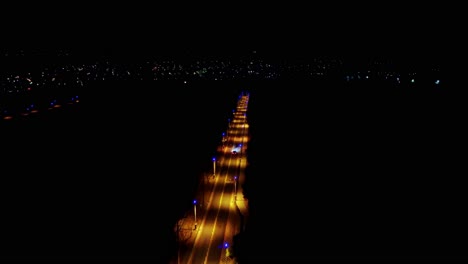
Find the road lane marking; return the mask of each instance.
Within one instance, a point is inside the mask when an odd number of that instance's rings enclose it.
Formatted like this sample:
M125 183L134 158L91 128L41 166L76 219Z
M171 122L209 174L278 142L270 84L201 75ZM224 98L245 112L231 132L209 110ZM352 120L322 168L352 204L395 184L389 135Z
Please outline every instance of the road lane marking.
M219 217L219 213L221 209L223 197L224 195L226 184L228 176L228 174L227 172L225 178L224 176L224 181L221 196L219 200L219 204L216 216L209 243L207 252L205 256L204 262L205 264L207 263L209 254L213 240L217 222ZM228 165L228 169L229 168L231 163L231 158ZM226 171L229 172L229 169Z
M207 216L212 204L214 193L215 187L218 183L220 177L216 177L215 182L215 186L214 186L209 199L208 206L205 211L202 223L196 236L195 239L189 258L187 263L192 263L194 252L197 244L199 240L204 226L206 221ZM217 218L216 216L215 222L212 233L213 233L216 227L216 224ZM229 159L229 163L228 164L227 169L228 171L231 163L231 159ZM225 182L224 184L221 197L224 193ZM219 210L218 208L218 212L219 214ZM208 247L208 251L209 253L209 249Z

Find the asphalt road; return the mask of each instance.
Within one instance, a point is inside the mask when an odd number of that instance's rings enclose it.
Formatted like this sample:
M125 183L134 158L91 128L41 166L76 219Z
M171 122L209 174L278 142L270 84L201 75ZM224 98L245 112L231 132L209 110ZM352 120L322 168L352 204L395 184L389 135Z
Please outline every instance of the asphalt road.
M213 170L202 182L206 185L201 188L203 198L201 204L197 202L194 206L194 210L190 213L193 218L193 229L188 239L180 242L185 245L180 245L176 263L205 263L227 263L233 259L227 257L229 251L233 240L233 236L238 228L239 224L236 217L237 212L235 204L238 176L246 167L242 165L245 158L247 130L245 113L247 109L248 96L243 96L239 100L236 112L234 112L227 131L221 143L219 155L214 162L213 166ZM186 225L181 228L190 229L190 225Z

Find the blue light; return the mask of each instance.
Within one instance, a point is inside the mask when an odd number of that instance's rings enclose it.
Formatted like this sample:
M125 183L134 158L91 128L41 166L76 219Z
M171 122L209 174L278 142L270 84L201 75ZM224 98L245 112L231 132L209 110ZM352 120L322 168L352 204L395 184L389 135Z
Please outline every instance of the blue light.
M212 161L216 161L216 158L214 157L213 156Z
M222 135L225 136L225 133L223 131Z
M198 202L195 200L194 199L193 204L196 204Z
M224 248L228 248L229 246L229 245L226 241L224 244Z
M237 176L234 176L234 180L237 180Z

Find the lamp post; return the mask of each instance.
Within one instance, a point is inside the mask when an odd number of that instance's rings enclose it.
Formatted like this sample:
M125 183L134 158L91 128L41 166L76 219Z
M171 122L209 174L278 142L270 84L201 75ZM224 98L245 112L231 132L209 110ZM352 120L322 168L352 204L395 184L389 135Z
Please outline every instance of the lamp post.
M217 176L216 175L216 158L214 157L212 158L213 164L213 177Z
M227 250L226 251L225 253L226 257L230 257L231 254L229 248L229 244L228 242L224 242L223 245L223 249ZM224 263L227 263L228 262L227 258L224 258Z
M196 229L197 225L197 219L196 208L197 200L195 200L193 201L194 207L194 230Z
M177 242L177 263L180 264L180 230L181 228L180 223L180 219L177 223L177 231L176 229L177 238L176 236Z
M236 202L237 192L237 176L234 176L234 184L235 190L234 188L235 195L234 196Z
M202 202L200 206L203 211L203 207L205 204L205 191L206 185L205 187L206 183L206 173L203 173L202 180Z

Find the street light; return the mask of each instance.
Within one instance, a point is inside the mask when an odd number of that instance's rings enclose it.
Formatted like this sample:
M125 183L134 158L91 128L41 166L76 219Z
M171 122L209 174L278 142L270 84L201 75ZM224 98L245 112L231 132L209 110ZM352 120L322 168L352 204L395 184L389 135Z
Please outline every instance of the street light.
M236 201L237 193L237 176L234 176L234 180L235 190L234 188L235 192L235 199Z
M180 230L181 232L180 219L177 223L177 232L176 230L177 238L176 236L177 242L177 263L180 264Z
M229 244L228 242L224 242L223 247L226 251L225 255L230 258L231 257L231 253L229 248ZM227 258L224 258L225 261L223 262L226 263L228 262Z
M216 173L216 158L214 157L212 158L213 164L213 177L215 177Z
M197 220L196 207L197 201L195 200L193 201L194 207L194 223L195 221L194 227L195 225L194 229L196 229L197 225Z

